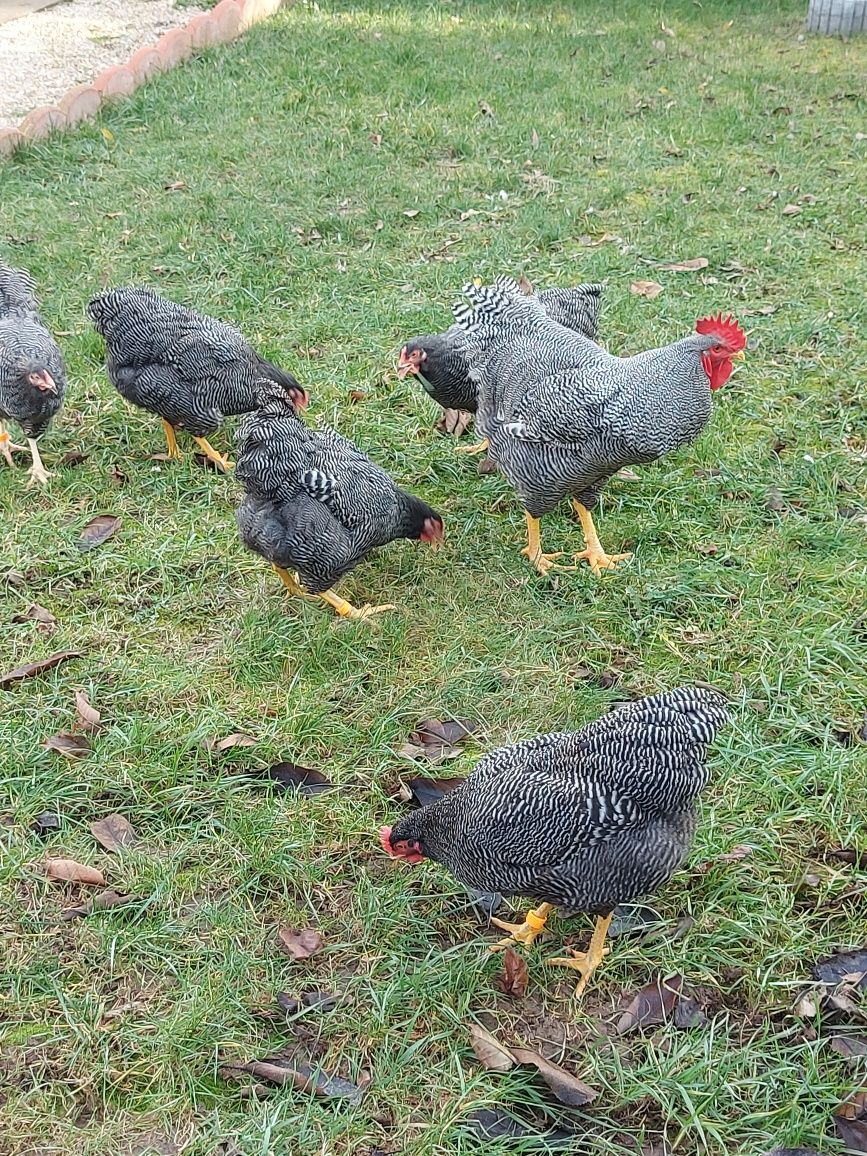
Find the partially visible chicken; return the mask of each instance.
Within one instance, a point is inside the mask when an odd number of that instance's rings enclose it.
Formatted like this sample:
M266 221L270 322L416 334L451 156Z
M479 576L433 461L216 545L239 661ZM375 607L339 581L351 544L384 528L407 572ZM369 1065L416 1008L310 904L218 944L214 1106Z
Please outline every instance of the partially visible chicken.
M34 283L28 272L0 263L0 454L9 466L13 465L12 451L25 448L12 443L4 423L11 419L18 423L25 435L31 458L30 482L46 483L49 476L42 462L36 442L62 407L67 384L63 359L59 347L39 317Z
M469 284L463 289L472 303L455 306L455 317L466 338L465 351L472 376L479 380L477 427L490 443L492 457L515 488L527 514L528 546L522 551L542 575L556 566L560 554L543 554L538 520L570 495L584 531L585 547L574 559L587 561L597 575L628 555L608 555L600 543L590 512L608 478L627 465L650 462L696 439L711 415L711 394L730 378L733 359L741 356L747 339L734 318L710 317L697 321L695 333L673 344L623 358L609 354L592 340L552 321L537 298L523 295L512 278L501 277L490 287Z
M461 786L380 831L381 844L390 855L416 864L426 858L439 862L468 887L543 901L519 924L492 920L512 936L500 944L534 942L555 907L598 917L588 951L548 961L580 971L579 997L605 953L603 946L614 907L655 891L666 882L687 856L697 823L696 802L707 782L706 749L729 718L725 696L710 687L692 686L644 698L619 708L573 733L548 734L496 750L483 759Z
M345 618L363 619L394 607L390 605L354 607L330 588L375 549L401 537L435 544L443 539L443 523L439 514L419 499L399 489L389 476L354 445L331 429L311 430L299 419L290 400L276 387L263 382L259 410L245 419L240 430L236 475L248 492L236 515L245 546L271 561L287 588L296 595L314 594Z
M414 338L402 347L396 374L401 379L412 373L427 392L443 409L476 413L479 384L471 377L466 348L466 336L462 328L456 323L443 333ZM583 284L573 288L552 288L539 293L537 299L551 319L593 340L598 330L598 315L603 287L599 284ZM466 453L481 452L488 447L486 441L460 450Z
M294 404L303 407L308 403L307 395L292 374L264 360L233 325L197 313L144 288L111 289L93 298L86 310L107 345L107 376L126 400L161 417L170 458L180 458L175 430L185 429L208 458L224 470L233 464L211 446L207 438L218 429L225 416L250 412L256 408L259 383L265 378L277 384Z

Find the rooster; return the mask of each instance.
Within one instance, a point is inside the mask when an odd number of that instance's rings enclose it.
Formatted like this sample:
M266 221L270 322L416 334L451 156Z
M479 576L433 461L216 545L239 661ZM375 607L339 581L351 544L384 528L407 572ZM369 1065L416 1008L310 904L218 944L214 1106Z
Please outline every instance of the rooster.
M696 801L709 779L705 751L729 717L724 694L701 684L648 697L620 707L574 733L547 734L496 750L483 759L460 786L380 831L380 842L389 855L415 865L426 858L439 862L464 884L475 889L543 900L518 924L495 919L491 922L511 935L499 945L530 944L538 937L554 907L597 916L588 951L548 961L580 971L579 997L605 954L604 944L614 907L651 893L664 884L687 856L697 824Z
M180 458L175 430L185 428L208 459L224 470L233 464L207 441L226 416L250 412L256 408L259 384L264 378L275 382L297 406L307 406L308 396L292 375L264 360L234 326L195 312L144 288L121 288L107 291L91 299L86 311L106 342L108 377L126 400L161 417L170 458Z
M397 375L400 380L412 373L432 398L446 411L453 410L476 414L478 395L478 384L470 375L466 349L466 337L462 328L456 323L443 333L415 338L403 345L397 367ZM537 299L551 319L591 339L595 339L598 329L598 315L603 287L599 284L583 284L570 289L554 288L542 291ZM465 453L482 452L488 448L485 440L476 445L459 449Z
M42 462L36 442L62 407L66 388L65 367L60 349L38 315L33 281L28 272L0 263L0 453L9 466L13 466L12 451L26 448L12 443L4 423L11 419L18 423L25 435L31 458L30 482L45 484L50 476Z
M456 323L463 333L471 377L478 381L477 427L490 444L491 455L517 492L527 514L528 545L522 551L541 575L557 568L558 554L542 553L539 519L570 495L584 533L585 547L574 559L586 561L597 576L630 554L608 555L598 539L591 512L607 479L627 465L651 462L696 439L711 415L711 395L729 379L734 359L742 357L747 338L734 318L708 317L697 321L694 333L670 345L623 358L611 355L590 339L552 321L539 299L522 294L513 279L500 276L493 286L466 285L464 291L471 303L455 305Z
M270 382L261 382L260 408L244 420L240 429L236 475L248 492L236 515L244 545L271 562L287 589L296 596L315 595L343 617L360 620L395 607L389 604L356 608L330 588L363 560L370 551L399 538L419 540L433 545L443 541L443 520L437 512L421 500L399 489L388 475L352 443L331 429L311 430L300 420L290 399Z

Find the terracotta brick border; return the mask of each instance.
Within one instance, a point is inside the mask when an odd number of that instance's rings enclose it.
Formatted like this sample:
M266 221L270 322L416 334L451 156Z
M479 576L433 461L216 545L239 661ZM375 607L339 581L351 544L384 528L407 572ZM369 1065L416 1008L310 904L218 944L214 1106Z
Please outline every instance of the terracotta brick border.
M75 127L82 121L94 119L102 105L127 97L153 76L174 68L199 50L234 40L253 25L268 18L292 0L221 0L214 9L196 15L184 26L171 29L154 44L141 48L125 63L107 69L89 84L75 86L60 99L57 105L36 108L25 116L16 128L0 128L0 161L11 156L23 144L43 140L52 133Z

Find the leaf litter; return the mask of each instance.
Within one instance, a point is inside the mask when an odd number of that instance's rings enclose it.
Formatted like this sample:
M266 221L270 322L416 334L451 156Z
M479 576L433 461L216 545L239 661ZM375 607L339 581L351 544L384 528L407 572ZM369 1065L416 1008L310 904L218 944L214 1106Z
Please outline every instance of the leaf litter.
M76 730L88 733L95 733L102 729L100 712L90 704L87 694L84 690L75 690L74 697L77 715Z
M615 1031L622 1036L639 1029L673 1020L676 1027L682 1030L703 1025L707 1018L700 1006L683 988L683 976L675 974L652 982L637 992L615 1025Z
M315 769L304 767L291 761L284 761L262 769L258 772L248 772L252 774L259 773L262 777L272 780L274 784L285 790L294 790L301 794L312 796L325 792L334 786L325 774Z
M84 552L91 550L102 544L115 534L121 524L121 520L119 516L108 514L102 514L94 517L84 527L77 542L78 549Z
M256 739L245 733L239 732L235 732L221 739L210 738L203 740L203 745L207 750L222 753L236 747L251 747L256 745Z
M85 758L92 750L90 742L85 735L67 732L61 732L44 740L43 746L70 759L78 759Z
M861 1088L850 1095L835 1108L833 1118L837 1133L849 1153L867 1153L867 1088Z
M324 946L324 938L319 932L312 929L281 928L278 932L278 940L283 949L295 960L306 960L318 952Z
M505 1045L483 1027L474 1024L469 1027L470 1044L479 1061L486 1069L504 1072L509 1070L517 1064L535 1067L541 1077L554 1096L560 1103L570 1107L580 1107L590 1103L599 1095L598 1091L560 1066L548 1060L532 1049Z
M528 972L527 965L522 956L511 947L508 947L502 956L502 971L495 981L498 987L504 994L516 998L522 998L526 993L528 982Z
M19 624L31 621L35 622L39 630L44 633L50 633L51 629L56 623L56 619L52 612L36 603L29 606L25 612L13 615L12 623Z
M457 409L448 408L443 410L442 414L434 427L436 432L447 434L459 439L473 422L475 416L470 412Z
M411 759L423 759L434 764L458 757L461 753L460 744L476 730L475 724L469 720L448 719L444 720L434 718L422 721L397 753Z
M98 869L71 859L59 858L50 858L45 861L45 872L49 879L59 882L75 882L91 886L104 886L106 881L102 872Z
M400 800L421 807L436 801L445 794L455 789L465 781L464 777L447 778L437 778L418 777L400 782L399 793Z
M5 688L15 682L39 675L70 659L81 657L81 652L71 651L61 651L39 660L26 664L0 676L0 688Z
M664 291L663 286L656 281L640 280L630 284L630 292L635 295L641 296L652 300Z
M262 1060L256 1060L243 1063L223 1063L219 1069L224 1078L235 1079L248 1074L277 1086L292 1086L300 1091L309 1092L321 1098L334 1099L344 1099L354 1106L360 1104L367 1085L355 1084L339 1076L331 1074L306 1062L278 1057L268 1057Z
M84 904L64 910L61 914L63 920L68 921L75 918L85 917L97 911L144 902L143 896L120 893L113 889L108 889L94 895L92 899Z
M141 843L133 827L123 815L113 814L91 823L90 830L94 837L106 850L115 852L127 848L140 847Z

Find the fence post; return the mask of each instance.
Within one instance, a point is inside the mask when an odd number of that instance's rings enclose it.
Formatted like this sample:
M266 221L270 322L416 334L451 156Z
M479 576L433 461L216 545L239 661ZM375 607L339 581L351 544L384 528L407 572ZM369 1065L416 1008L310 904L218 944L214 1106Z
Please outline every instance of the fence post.
M867 0L810 0L807 21L807 31L829 35L850 36L867 32Z

